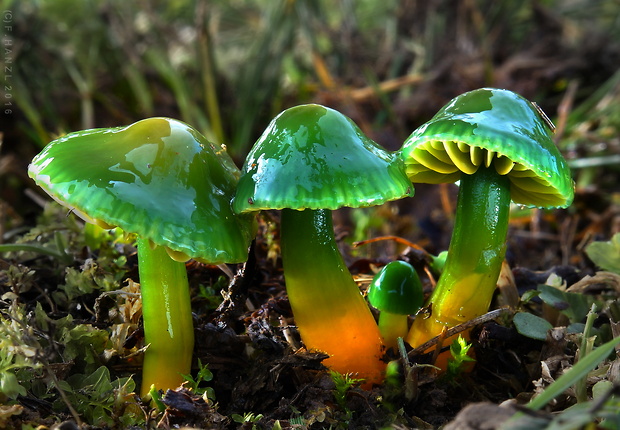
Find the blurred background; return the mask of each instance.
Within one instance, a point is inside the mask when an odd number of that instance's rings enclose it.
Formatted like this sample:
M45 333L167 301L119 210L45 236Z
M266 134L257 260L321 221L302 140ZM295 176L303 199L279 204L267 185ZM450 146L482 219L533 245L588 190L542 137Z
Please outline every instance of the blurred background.
M35 187L25 175L28 162L48 142L67 132L90 128L120 126L151 116L170 116L190 123L214 142L225 143L238 166L269 121L284 108L312 101L332 107L351 117L369 136L390 150L397 150L408 135L450 99L463 92L485 86L508 88L538 103L557 125L557 144L571 162L579 188L614 194L618 191L618 169L620 162L620 1L616 0L211 0L2 0L4 84L0 158L0 198L3 232L41 210L23 190Z

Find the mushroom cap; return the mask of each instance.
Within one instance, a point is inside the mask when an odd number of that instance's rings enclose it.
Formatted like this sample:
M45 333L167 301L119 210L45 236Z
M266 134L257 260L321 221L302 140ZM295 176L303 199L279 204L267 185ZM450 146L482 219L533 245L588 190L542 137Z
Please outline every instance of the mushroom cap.
M551 123L537 106L515 93L507 90L490 88L481 88L458 96L445 105L432 119L415 130L407 139L401 149L401 155L405 163L407 173L412 182L431 183L435 184L458 181L463 173L472 175L483 162L488 167L492 164L498 173L508 176L511 182L511 197L514 202L528 206L543 207L567 207L572 201L574 194L574 185L567 162L562 156L551 138L553 132Z
M366 136L350 119L337 111L320 105L311 104L297 106L284 111L274 118L250 151L243 167L233 207L237 213L270 209L336 209L342 207L367 207L413 195L413 186L405 174L403 161L394 153L388 152Z
M214 145L193 128L182 122L167 118L149 118L125 127L87 130L68 134L50 143L33 159L28 170L29 176L53 198L91 222L110 227L117 226L129 233L134 233L180 254L179 259L197 258L214 264L243 262L247 259L248 247L252 237L252 217L234 215L231 204L240 172L223 147Z
M409 263L399 260L395 260L384 266L374 277L368 289L368 298L370 303L376 308L381 311L401 315L409 315L414 314L421 308L423 301L423 289L419 278L415 270Z

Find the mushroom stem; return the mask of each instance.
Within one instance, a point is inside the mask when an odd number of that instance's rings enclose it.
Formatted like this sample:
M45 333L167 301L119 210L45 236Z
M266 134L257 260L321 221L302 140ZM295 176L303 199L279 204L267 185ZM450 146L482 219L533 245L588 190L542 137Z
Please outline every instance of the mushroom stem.
M377 325L367 304L346 266L335 241L330 210L301 210L283 209L281 217L281 239L282 257L287 291L297 327L308 350L319 350L331 356L323 362L327 367L344 374L353 373L355 377L364 378L367 385L381 382L385 365L380 359L382 352L382 341Z
M398 337L405 338L408 331L408 319L407 315L401 315L388 312L382 311L379 317L379 329L387 348L391 347L396 349L397 345L397 341Z
M440 334L444 328L449 328L481 315L488 310L505 255L509 215L510 195L510 181L508 177L498 174L493 166L489 167L480 166L476 172L470 175L465 174L461 175L454 228L444 268L436 286L426 305L430 310L430 315L426 317L420 315L415 319L406 339L411 346L416 347ZM443 343L448 344L451 338Z
M152 247L148 239L138 238L137 244L138 248L139 272L141 290L145 343L149 345L144 355L141 391L143 397L147 395L152 385L159 389L174 389L181 385L184 379L182 375L190 374L194 340L194 334L188 280L185 264L171 259L163 246Z

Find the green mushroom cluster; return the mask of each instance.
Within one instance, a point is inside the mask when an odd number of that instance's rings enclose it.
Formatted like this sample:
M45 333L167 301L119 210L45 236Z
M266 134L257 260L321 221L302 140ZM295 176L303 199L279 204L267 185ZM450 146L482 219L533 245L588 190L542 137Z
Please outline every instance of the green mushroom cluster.
M50 196L89 222L105 228L118 227L137 236L146 348L142 377L142 396L152 389L177 388L191 369L194 339L191 305L185 262L194 259L211 264L241 263L247 260L249 246L256 232L254 215L261 210L281 210L281 249L286 288L298 329L306 348L326 352L325 366L366 380L366 386L382 381L386 367L382 357L387 347L394 347L398 337L415 347L449 327L487 311L504 256L510 202L542 207L567 207L573 198L573 187L568 167L551 140L551 129L534 105L511 91L486 88L461 95L441 109L435 117L412 133L399 151L389 152L367 137L351 120L335 110L314 104L293 107L276 116L255 144L239 170L222 146L214 145L189 125L169 118L149 118L125 127L89 130L69 134L49 143L30 165L28 173ZM331 211L343 207L366 207L413 196L415 182L437 183L460 181L460 189L453 236L438 284L425 304L431 315L408 322L424 302L421 284L414 269L403 261L389 263L375 276L367 298L380 313L378 324L368 304L348 270L334 238Z

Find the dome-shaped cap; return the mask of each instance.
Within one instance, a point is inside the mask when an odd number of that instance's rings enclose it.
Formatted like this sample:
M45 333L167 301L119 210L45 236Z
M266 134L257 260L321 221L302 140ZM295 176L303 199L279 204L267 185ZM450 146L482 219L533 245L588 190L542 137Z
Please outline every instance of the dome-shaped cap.
M509 177L511 184L511 197L514 202L530 206L545 207L566 207L571 203L574 195L574 186L568 165L551 139L552 133L551 125L535 105L513 92L501 89L483 88L462 94L448 103L429 121L414 131L405 142L401 150L407 173L413 183L441 183L458 181L462 173L473 174L480 165L493 165L498 173Z
M87 130L68 134L50 143L32 160L28 172L35 182L55 199L92 222L119 227L179 253L181 258L197 258L214 264L243 262L247 259L247 251L252 235L252 220L247 216L234 215L231 207L239 172L224 148L214 145L187 124L169 118L149 118L125 127Z
M419 310L423 302L423 290L420 279L414 269L409 263L399 260L395 260L384 266L374 277L368 289L368 298L370 303L376 308L381 311L401 315L413 315Z
M234 211L241 212L270 209L336 209L344 206L351 207L371 206L413 195L413 186L405 174L403 163L396 154L388 152L363 134L359 128L347 117L335 110L314 104L293 107L279 114L270 124L255 144L246 158L234 203Z

